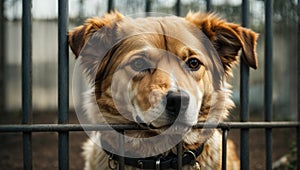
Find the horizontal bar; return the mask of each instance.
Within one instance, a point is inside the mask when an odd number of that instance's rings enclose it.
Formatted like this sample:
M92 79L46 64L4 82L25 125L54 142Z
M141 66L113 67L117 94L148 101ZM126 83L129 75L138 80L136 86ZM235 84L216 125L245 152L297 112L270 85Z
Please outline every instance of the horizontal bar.
M275 122L275 121L273 122L223 122L218 124L216 128L226 128L230 129L253 128L295 128L300 126L300 123L295 121L281 121ZM196 128L204 128L202 127L210 128L212 128L208 126L214 126L212 125L214 124L210 125L203 123L199 123L193 127Z
M0 125L0 132L50 132L73 131L105 131L114 129L115 130L147 130L147 128L143 128L135 124L113 124L115 125L100 124L94 125L96 124L39 124L29 125L23 124L17 125L13 125ZM219 123L218 125L214 124L199 123L192 128L226 128L230 129L251 128L296 128L300 127L300 123L293 121L282 121L280 122L227 122Z

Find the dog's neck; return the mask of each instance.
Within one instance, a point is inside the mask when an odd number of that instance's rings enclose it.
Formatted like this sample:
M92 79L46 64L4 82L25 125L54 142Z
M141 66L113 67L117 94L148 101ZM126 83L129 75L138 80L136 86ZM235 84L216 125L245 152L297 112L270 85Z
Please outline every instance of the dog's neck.
M162 154L160 154L155 156L145 157L136 158L130 157L124 156L120 156L120 154L113 153L108 149L107 148L113 149L111 145L103 140L101 140L101 144L103 148L103 149L108 156L110 162L112 159L113 160L119 164L124 160L124 164L128 166L132 166L136 168L147 169L176 169L179 163L180 158L181 160L180 166L188 165L188 164L196 167L199 166L199 165L196 159L203 151L204 147L204 143L200 145L201 146L193 150L186 150L182 153L183 152L178 150L176 154L171 151L166 155ZM110 163L109 164L111 167Z

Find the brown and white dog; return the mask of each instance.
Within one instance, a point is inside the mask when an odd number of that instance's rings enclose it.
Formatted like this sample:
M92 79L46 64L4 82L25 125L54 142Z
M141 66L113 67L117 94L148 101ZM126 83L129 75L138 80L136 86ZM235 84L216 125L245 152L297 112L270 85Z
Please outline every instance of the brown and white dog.
M173 16L139 18L133 19L116 12L105 14L102 18L89 18L85 24L76 28L69 33L69 44L77 59L80 59L81 64L89 80L92 89L87 99L85 108L88 119L95 124L107 123L112 124L133 124L141 126L144 130L128 130L124 131L125 147L125 169L151 169L155 168L168 169L176 169L176 144L182 140L183 158L183 169L221 169L222 137L218 129L210 128L191 128L199 122L215 124L227 118L228 112L234 105L231 99L230 87L226 82L231 75L231 68L238 60L239 51L243 54L243 61L251 67L257 69L256 46L257 34L250 30L235 24L226 22L212 14L190 13L184 18ZM118 154L119 148L118 141L119 135L105 131L91 133L92 137L83 145L86 170L100 170L112 168L118 164ZM232 141L228 140L227 147L227 169L239 169L239 160Z

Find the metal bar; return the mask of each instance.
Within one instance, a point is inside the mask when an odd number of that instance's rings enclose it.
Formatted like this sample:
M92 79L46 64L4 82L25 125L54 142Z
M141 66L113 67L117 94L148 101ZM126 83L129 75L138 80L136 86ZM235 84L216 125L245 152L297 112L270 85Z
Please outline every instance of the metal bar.
M147 13L152 12L151 11L152 3L152 0L146 0L145 11ZM147 14L145 15L149 16Z
M22 113L22 124L30 124L31 122L32 110L32 36L31 7L31 0L27 1L23 0L22 5L23 10L22 15ZM31 170L32 168L32 137L31 132L24 132L23 135L23 165L25 170Z
M8 124L10 125L0 125L0 133L7 132L55 132L78 131L99 131L120 130L118 131L125 130L147 130L147 128L143 128L137 125L131 124L113 124L115 125L100 124L94 125L96 124L39 124L29 125L25 124L21 125L18 124L14 125ZM276 128L296 128L300 127L300 122L294 121L287 122L283 121L279 122L227 122L219 123L216 127L215 124L209 125L205 123L199 123L192 127L195 129L202 128L218 128L225 129L223 128L232 129L239 129L244 128L249 129L249 128L253 129Z
M273 9L272 0L266 0L265 3L265 34L265 60L264 69L265 67L264 76L265 80L264 89L264 95L265 117L265 121L269 122L272 121L272 63L273 54L272 51L273 46L272 41L273 43L272 37L273 33L272 26L272 21ZM272 129L268 127L265 131L266 149L266 168L267 170L271 170L272 168Z
M65 1L58 0L58 28L58 123L63 124L67 124L69 121L69 73L68 40L67 34L68 32L68 0L63 0ZM59 132L59 141L58 145L59 149L59 170L65 170L69 169L69 132Z
M247 122L249 118L249 106L248 108L249 100L249 68L241 58L240 69L240 75L241 73L240 82L240 108L241 106L240 115L240 121L243 122ZM241 169L246 170L250 169L249 168L249 129L241 129L240 148ZM243 0L242 3L242 24L244 27L248 27L249 23L249 4L248 0Z
M298 92L297 90L298 96L298 106L298 122L300 122L300 98L299 100L300 92L300 74L300 42L300 0L298 0L298 25L297 42L298 49L297 64L298 72L297 76L297 80ZM300 128L298 125L297 132L297 169L299 170L300 168Z
M125 168L125 157L124 159L125 153L125 141L124 130L120 131L119 132L119 153L120 151L119 156L120 156L119 159L119 170L124 170Z
M212 10L211 7L211 0L206 0L206 11L209 12Z
M1 41L0 48L0 92L1 96L0 101L0 107L5 114L6 110L6 104L5 106L6 100L6 93L5 74L5 67L6 63L5 54L5 43L6 45L5 38L5 24L4 7L4 0L1 0L0 3L0 43Z
M181 140L177 145L177 169L180 170L181 170L183 165L182 162L183 148L183 143Z
M226 160L227 156L227 139L228 129L224 129L226 128L222 129L222 170L226 170L227 164L227 158Z
M177 0L176 5L176 14L177 16L181 16L181 0Z
M113 11L115 7L114 4L114 0L108 0L108 7L107 11L108 13L112 11L112 9Z

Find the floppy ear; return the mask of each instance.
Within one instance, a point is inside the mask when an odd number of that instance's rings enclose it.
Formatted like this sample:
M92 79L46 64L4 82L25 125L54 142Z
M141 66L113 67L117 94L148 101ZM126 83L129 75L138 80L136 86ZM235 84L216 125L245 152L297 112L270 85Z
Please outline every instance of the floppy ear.
M106 14L101 18L94 17L94 18L87 19L84 25L76 27L71 31L69 33L69 39L68 39L71 49L75 55L77 59L82 49L85 45L88 39L96 32L101 29L105 27L105 29L102 33L104 35L102 40L99 41L107 41L107 37L104 34L105 34L105 30L111 29L112 29L116 22L122 19L123 15L118 12L111 12L113 13Z
M101 18L93 18L87 19L84 25L75 28L69 32L69 39L68 39L71 49L75 55L76 60L80 56L81 56L80 60L80 64L90 83L94 84L96 75L100 71L97 71L103 67L100 66L105 65L105 62L108 59L104 59L105 55L110 49L112 44L116 43L115 37L116 27L118 21L122 20L123 16L117 12L106 14Z
M228 23L212 14L205 14L197 13L193 14L188 12L186 19L197 27L201 29L203 32L209 39L218 53L225 70L228 73L232 65L238 59L237 57L240 50L242 48L243 56L243 61L249 66L255 69L258 67L256 52L256 42L259 35L251 30L232 23Z

